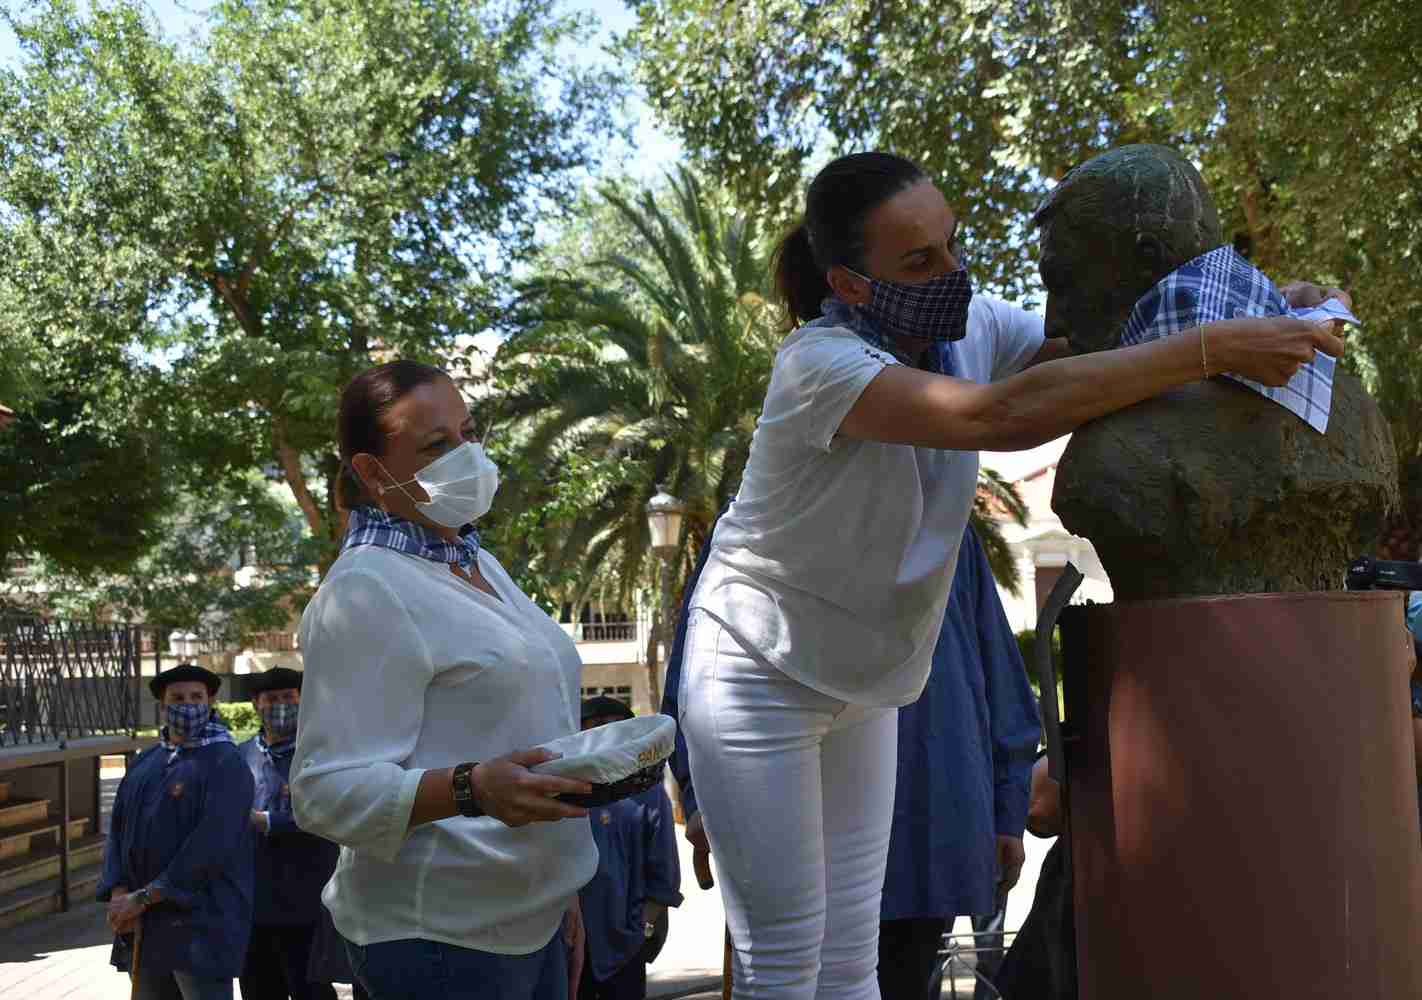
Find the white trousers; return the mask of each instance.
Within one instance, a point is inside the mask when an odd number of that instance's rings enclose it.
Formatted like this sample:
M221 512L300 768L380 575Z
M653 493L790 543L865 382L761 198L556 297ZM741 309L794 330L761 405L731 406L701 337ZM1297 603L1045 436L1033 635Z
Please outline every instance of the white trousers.
M814 691L744 650L714 617L695 608L690 613L679 708L698 804L716 863L734 954L735 1000L880 1000L876 976L880 909L893 807L897 750L897 711L851 705Z

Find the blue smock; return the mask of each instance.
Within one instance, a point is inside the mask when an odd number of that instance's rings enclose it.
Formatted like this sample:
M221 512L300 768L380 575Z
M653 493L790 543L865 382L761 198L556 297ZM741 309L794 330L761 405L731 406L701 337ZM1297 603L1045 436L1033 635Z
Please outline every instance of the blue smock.
M134 891L152 885L164 898L142 916L141 968L157 973L184 972L200 978L229 979L239 976L247 950L253 914L253 849L250 819L254 790L253 778L233 742L219 742L179 752L173 762L160 744L141 753L132 762L116 793L97 899L108 902L116 885ZM128 970L130 943L126 936L116 939L110 961L121 970Z
M599 982L609 980L628 962L637 958L645 943L643 904L647 899L673 907L681 905L680 871L671 804L664 787L657 786L606 806L590 808L589 816L600 859L597 872L579 894L594 978Z
M1017 642L1008 623L983 548L970 526L965 532L946 613L925 690L916 703L899 709L898 773L881 919L991 914L996 908L996 836L1023 836L1030 794L1030 775L1041 733L1037 708ZM669 658L662 712L676 718L690 599L710 549L709 537L687 586ZM681 789L684 812L688 816L697 809L685 743L679 731L670 767Z
M1007 620L984 551L971 528L965 533L945 618L935 650L929 679L918 701L899 710L898 774L881 919L991 914L996 909L996 836L1022 837L1029 803L1030 775L1041 733L1036 703L1015 636Z
M299 829L293 815L288 781L292 755L267 755L255 736L240 746L239 750L255 781L254 809L269 814L270 831L254 833L255 897L253 922L258 925L306 925L316 923L321 917L320 893L333 873L339 854L338 844Z

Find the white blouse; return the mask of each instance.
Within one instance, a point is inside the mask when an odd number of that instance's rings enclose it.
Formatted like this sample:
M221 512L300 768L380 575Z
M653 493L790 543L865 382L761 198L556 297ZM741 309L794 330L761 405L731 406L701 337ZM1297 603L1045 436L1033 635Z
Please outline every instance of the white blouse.
M496 819L456 817L406 829L423 771L490 759L577 732L581 665L574 644L562 629L525 597L494 558L481 549L478 567L502 601L477 590L450 572L447 565L369 544L348 549L337 559L302 617L300 632L305 674L291 784L294 811L300 827L341 844L339 863L322 896L342 936L359 945L418 937L499 954L529 954L550 941L572 896L595 874L599 857L586 819L574 819L509 828Z

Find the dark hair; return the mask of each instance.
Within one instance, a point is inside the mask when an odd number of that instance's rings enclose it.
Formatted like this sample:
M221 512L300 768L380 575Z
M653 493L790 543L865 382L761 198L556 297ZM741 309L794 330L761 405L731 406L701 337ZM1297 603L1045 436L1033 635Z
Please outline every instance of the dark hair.
M772 265L776 297L786 308L791 326L821 315L821 302L831 294L825 273L835 265L861 266L865 244L863 227L866 216L888 199L925 178L923 171L910 161L886 152L866 152L839 157L820 170L808 188L803 219L785 235L775 252Z
M382 422L385 412L416 387L449 377L447 373L436 367L409 360L396 360L363 371L352 377L341 392L337 429L341 461L340 498L343 506L349 509L371 500L351 464L353 456L360 453L384 455L386 432Z

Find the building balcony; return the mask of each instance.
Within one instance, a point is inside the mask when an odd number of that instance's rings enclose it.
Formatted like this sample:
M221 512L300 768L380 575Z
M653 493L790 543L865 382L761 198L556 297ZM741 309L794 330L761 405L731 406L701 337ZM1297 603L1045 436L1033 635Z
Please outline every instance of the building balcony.
M559 625L577 644L579 655L585 665L637 665L643 662L650 623L636 620L616 620L591 623L585 622L563 622Z

